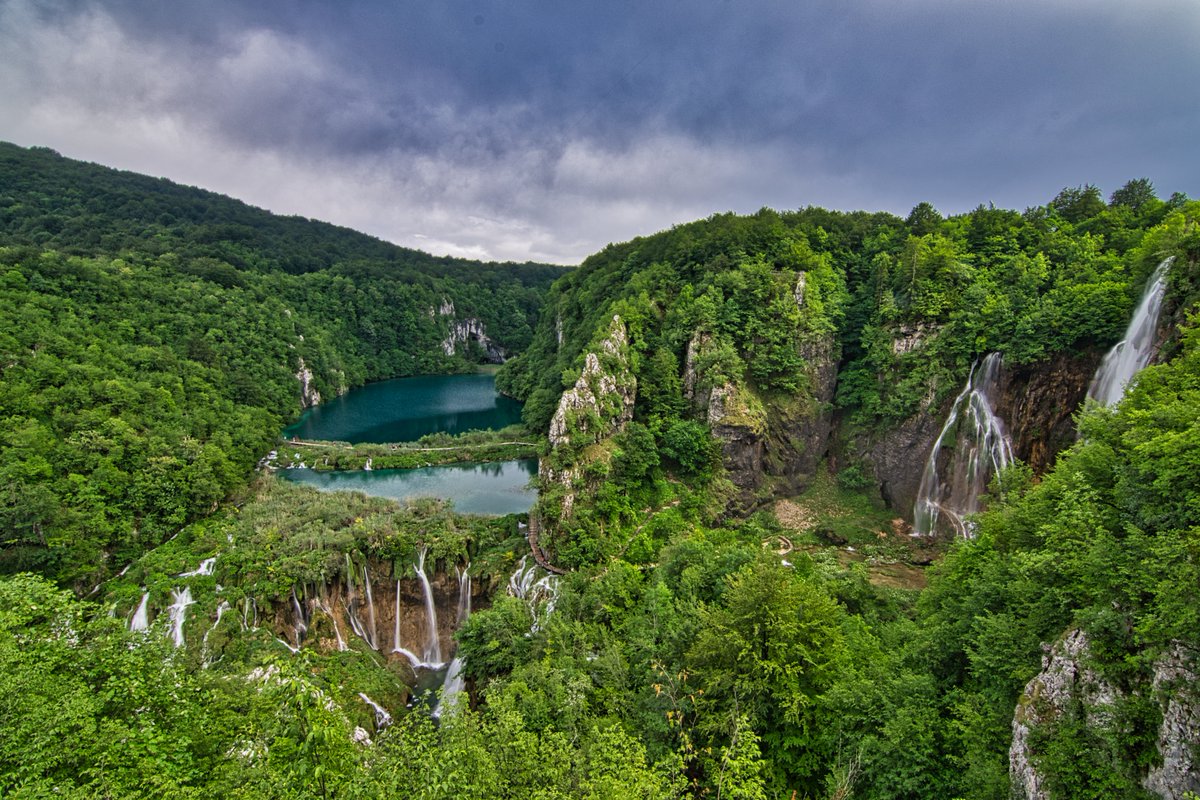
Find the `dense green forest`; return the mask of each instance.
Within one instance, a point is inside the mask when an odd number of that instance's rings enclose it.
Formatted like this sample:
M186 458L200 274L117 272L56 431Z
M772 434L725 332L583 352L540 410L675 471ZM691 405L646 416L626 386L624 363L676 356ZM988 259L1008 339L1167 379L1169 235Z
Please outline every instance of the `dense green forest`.
M1135 179L1106 198L1093 186L1066 189L1045 205L1018 212L986 207L946 219L924 203L907 216L806 210L718 216L606 248L567 273L534 265L475 265L418 255L326 225L275 218L218 196L8 147L1 196L0 546L0 658L0 794L15 797L413 797L1008 798L1022 790L1013 762L1014 718L1031 720L1022 742L1046 798L1160 797L1146 781L1196 744L1194 659L1200 635L1200 204ZM397 503L350 494L321 494L250 471L301 406L296 374L302 357L322 395L387 375L467 369L480 352L445 355L445 299L514 353L497 384L524 401L528 428L544 435L537 518L545 556L567 571L534 596L508 590L530 547L513 518L464 517L440 502ZM1018 461L1000 472L969 539L911 538L905 508L884 495L874 452L890 433L930 418L933 436L978 358L999 351L1011 371L1067 363L1084 381L1123 330L1154 267L1171 257L1159 355L1117 407L1089 404L1077 413L1078 439L1036 469ZM426 559L448 587L456 571L475 580L479 604L456 633L468 700L436 720L410 663L346 631L352 584L379 597ZM1087 642L1073 664L1078 686L1055 715L1024 692L1066 640ZM147 631L128 629L139 602L158 610ZM171 641L183 589L194 606Z
M1 144L0 151L0 443L0 572L35 570L72 586L92 585L198 517L246 482L253 466L301 407L296 372L309 369L313 387L326 398L369 380L416 374L469 370L481 354L472 342L448 355L441 346L455 321L476 317L499 346L518 351L528 343L547 285L564 270L544 265L484 264L435 258L321 222L279 217L212 193L62 158L51 151Z

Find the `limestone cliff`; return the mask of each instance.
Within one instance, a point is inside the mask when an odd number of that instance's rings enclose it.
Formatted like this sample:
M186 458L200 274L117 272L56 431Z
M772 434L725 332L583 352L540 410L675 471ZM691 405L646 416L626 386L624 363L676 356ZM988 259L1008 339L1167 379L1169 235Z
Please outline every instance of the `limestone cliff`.
M1162 713L1156 741L1157 762L1141 780L1142 787L1154 795L1169 800L1183 800L1187 793L1200 791L1200 700L1195 689L1197 675L1194 658L1178 642L1152 664L1152 676L1148 686L1136 686L1125 692L1095 670L1090 639L1082 630L1071 630L1046 651L1041 672L1030 681L1019 699L1012 725L1013 737L1008 755L1012 796L1020 800L1051 800L1044 775L1038 769L1034 732L1078 714L1087 727L1103 733L1116 725L1117 704L1131 691L1139 694L1148 690Z
M1036 474L1041 474L1052 466L1058 453L1076 441L1074 416L1086 396L1089 383L1100 361L1100 352L1090 351L1081 355L1059 354L1045 361L1002 369L999 395L995 411L1008 424L1015 456L1031 466Z
M754 507L768 484L775 493L790 493L802 489L828 450L833 418L832 405L836 383L838 360L836 344L831 336L814 337L796 344L804 365L804 390L795 394L763 397L748 381L722 380L715 384L702 373L705 353L712 345L712 336L698 331L689 342L685 356L684 393L697 415L707 423L721 446L723 464L727 475L739 492L738 502L744 511ZM796 297L802 301L804 285L802 278L797 282Z
M441 343L442 350L448 356L456 355L463 346L473 342L478 345L483 352L484 359L489 363L502 364L506 359L507 354L504 348L498 345L489 337L483 324L478 318L471 318L454 321L451 325L448 335ZM452 304L448 310L453 313Z
M585 488L584 466L611 458L605 444L631 420L636 396L636 380L630 368L628 331L621 317L614 315L607 332L585 356L583 368L575 384L561 395L549 429L550 454L540 462L539 473L545 504L539 500L539 511L548 527L552 528L554 518L571 516L576 494ZM560 504L556 510L547 507L556 501Z
M306 410L320 404L322 399L314 384L314 374L306 364L302 356L298 358L298 369L295 376L300 385L300 401L302 409Z

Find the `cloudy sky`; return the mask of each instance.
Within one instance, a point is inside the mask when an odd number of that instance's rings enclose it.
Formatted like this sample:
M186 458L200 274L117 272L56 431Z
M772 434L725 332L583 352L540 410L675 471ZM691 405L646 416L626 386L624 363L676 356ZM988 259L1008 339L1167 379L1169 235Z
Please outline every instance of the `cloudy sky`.
M441 255L573 263L606 244L721 211L814 206L905 212L922 199L951 214L988 202L1019 209L1048 201L1064 186L1095 182L1106 194L1132 177L1150 177L1162 194L1200 192L1200 3L1196 0L825 0L426 0L169 0L0 0L0 139L205 187L277 211L328 220Z

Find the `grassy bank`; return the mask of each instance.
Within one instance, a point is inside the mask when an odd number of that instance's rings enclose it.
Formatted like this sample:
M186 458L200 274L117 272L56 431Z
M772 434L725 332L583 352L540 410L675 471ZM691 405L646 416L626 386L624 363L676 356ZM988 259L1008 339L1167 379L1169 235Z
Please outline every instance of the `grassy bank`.
M321 471L375 469L405 469L458 463L500 461L534 458L538 455L538 437L522 426L517 425L494 431L471 431L455 436L443 433L430 434L414 442L388 443L352 443L327 441L281 440L266 465L272 468L284 468L304 466Z

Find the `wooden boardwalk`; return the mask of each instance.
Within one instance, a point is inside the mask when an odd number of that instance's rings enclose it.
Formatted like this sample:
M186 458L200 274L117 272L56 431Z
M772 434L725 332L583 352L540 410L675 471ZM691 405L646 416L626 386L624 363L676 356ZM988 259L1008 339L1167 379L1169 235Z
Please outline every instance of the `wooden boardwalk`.
M552 574L565 575L566 571L550 563L541 548L539 542L539 531L540 527L536 513L531 510L529 516L529 522L526 533L530 548L536 562L541 567Z

